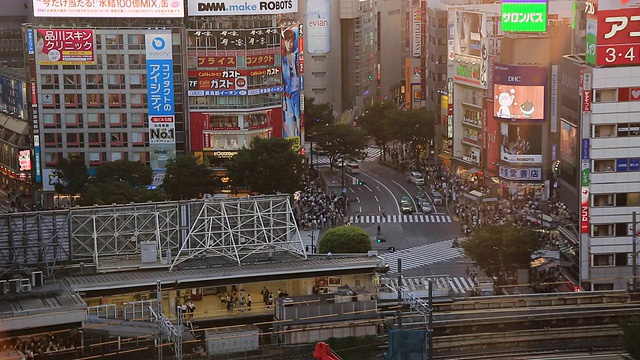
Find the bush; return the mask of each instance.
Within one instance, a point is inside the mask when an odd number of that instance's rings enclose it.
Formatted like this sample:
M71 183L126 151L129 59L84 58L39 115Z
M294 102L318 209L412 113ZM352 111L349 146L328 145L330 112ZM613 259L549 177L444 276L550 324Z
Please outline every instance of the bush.
M358 227L346 226L342 226L330 229L320 238L318 245L318 252L321 253L363 253L372 250L370 236L365 231Z

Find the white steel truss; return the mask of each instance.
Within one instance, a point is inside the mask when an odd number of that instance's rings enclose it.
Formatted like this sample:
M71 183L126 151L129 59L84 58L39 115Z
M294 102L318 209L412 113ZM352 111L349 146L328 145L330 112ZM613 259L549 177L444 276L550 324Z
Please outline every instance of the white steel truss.
M245 259L255 255L262 255L266 254L270 257L277 252L293 252L306 258L306 253L295 219L288 195L273 195L241 198L237 199L230 198L199 202L190 207L190 213L197 212L196 216L191 221L191 226L172 264L171 269L188 259L203 255L223 256L241 265Z

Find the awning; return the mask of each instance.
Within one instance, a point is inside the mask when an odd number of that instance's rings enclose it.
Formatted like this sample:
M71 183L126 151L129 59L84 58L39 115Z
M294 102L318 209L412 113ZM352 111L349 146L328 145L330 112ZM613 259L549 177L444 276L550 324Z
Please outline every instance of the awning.
M477 173L483 170L475 167L474 167L469 169L468 168L467 173L472 175Z
M20 135L29 135L29 126L28 122L14 118L10 116L4 114L0 114L0 127L5 128L11 131Z

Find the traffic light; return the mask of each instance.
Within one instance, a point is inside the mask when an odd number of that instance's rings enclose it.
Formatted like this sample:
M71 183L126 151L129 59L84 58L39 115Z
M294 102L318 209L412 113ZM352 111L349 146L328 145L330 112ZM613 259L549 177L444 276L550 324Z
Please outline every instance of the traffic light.
M358 179L358 185L361 186L365 183L363 181Z
M377 239L377 243L381 243L386 242L386 239L381 237L378 237Z

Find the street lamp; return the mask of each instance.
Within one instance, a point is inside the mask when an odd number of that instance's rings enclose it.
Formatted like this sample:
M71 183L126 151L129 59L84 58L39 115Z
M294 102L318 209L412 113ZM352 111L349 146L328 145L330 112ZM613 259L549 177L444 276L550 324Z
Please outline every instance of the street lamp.
M314 254L315 252L315 247L314 243L315 237L315 229L312 229L311 234L309 235L311 238L311 254Z

